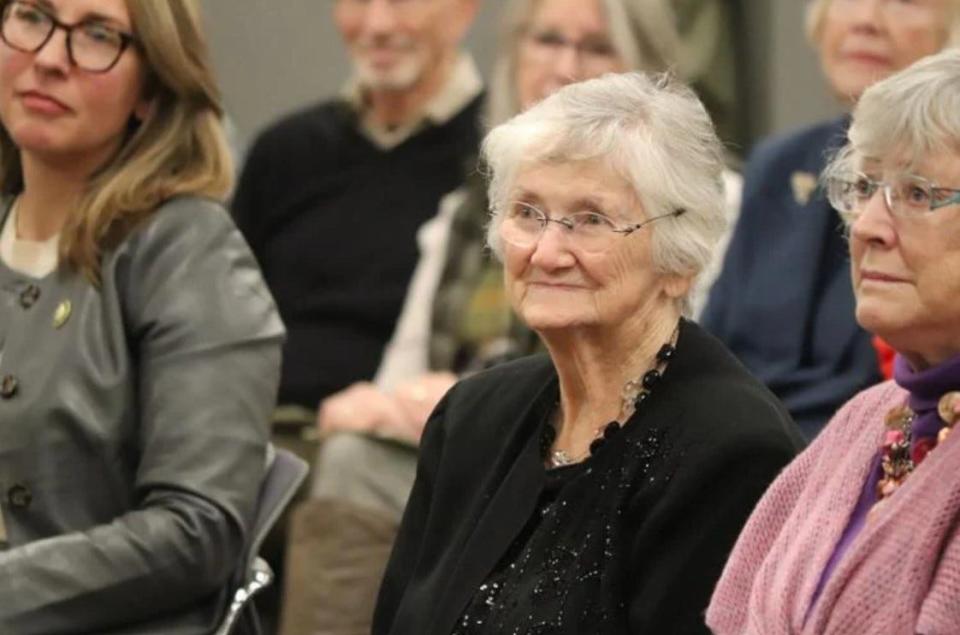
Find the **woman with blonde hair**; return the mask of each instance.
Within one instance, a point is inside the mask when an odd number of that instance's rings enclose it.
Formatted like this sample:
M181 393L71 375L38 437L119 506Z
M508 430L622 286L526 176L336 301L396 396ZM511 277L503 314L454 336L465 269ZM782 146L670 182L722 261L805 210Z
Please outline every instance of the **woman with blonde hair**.
M219 201L230 189L232 169L219 121L222 109L193 0L6 0L0 20L0 436L0 631L14 633L108 632L210 633L225 611L223 591L247 539L265 466L266 422L276 393L282 326L252 256Z

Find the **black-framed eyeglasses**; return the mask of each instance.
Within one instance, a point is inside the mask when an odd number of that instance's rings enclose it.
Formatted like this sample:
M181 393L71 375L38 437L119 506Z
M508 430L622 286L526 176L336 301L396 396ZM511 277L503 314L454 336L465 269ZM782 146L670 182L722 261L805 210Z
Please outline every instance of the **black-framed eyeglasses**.
M588 253L601 253L610 249L617 235L626 236L660 219L678 217L686 212L683 208L667 213L651 217L641 222L620 226L616 225L607 215L593 211L583 211L559 218L552 218L534 205L521 201L513 201L506 207L500 230L502 238L508 243L521 248L533 247L540 239L549 223L555 223L565 228L569 238L574 246Z
M71 25L63 22L43 8L31 2L20 0L12 0L3 6L0 37L10 47L23 52L36 53L48 43L57 28L65 31L67 52L71 63L78 68L95 73L106 73L114 67L126 49L137 41L134 36L98 20L85 20Z
M887 181L880 181L858 172L852 172L827 179L827 193L829 201L849 225L860 215L867 204L878 191L882 190L884 202L892 215L905 218L919 217L946 206L960 204L960 189L940 187L925 178L909 174L900 174Z

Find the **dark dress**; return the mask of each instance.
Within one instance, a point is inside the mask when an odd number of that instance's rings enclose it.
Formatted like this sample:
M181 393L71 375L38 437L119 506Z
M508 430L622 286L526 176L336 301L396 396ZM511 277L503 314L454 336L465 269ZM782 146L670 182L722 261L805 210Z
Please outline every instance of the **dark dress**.
M707 633L702 616L732 544L760 494L802 445L799 433L778 401L714 339L692 323L683 322L675 356L658 385L620 433L609 439L590 459L575 467L546 471L542 458L541 432L558 397L558 381L549 356L538 355L507 363L461 382L448 393L427 424L416 481L383 583L374 619L374 635L477 633L611 633Z
M830 154L845 143L848 119L844 117L765 142L754 152L745 170L742 208L720 275L711 292L700 324L723 341L742 362L781 399L807 437L812 438L851 396L880 380L879 364L869 336L856 322L847 243L840 218L815 183Z

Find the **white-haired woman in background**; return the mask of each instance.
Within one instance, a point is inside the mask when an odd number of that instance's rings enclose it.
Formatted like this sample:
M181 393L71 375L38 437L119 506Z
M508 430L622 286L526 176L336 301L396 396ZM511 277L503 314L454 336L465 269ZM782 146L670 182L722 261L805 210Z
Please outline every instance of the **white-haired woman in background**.
M618 74L569 86L489 133L483 155L492 172L490 241L504 261L507 290L515 311L544 341L549 353L504 364L459 383L441 402L425 428L416 481L380 593L373 629L374 634L705 632L702 614L731 544L761 492L799 447L799 436L773 395L751 378L720 344L681 317L689 290L723 228L720 147L705 110L690 90L668 79Z
M743 203L719 279L712 289L700 324L723 341L739 359L782 400L807 437L812 438L847 399L881 378L880 365L869 334L853 320L853 302L842 223L816 184L830 151L843 145L850 116L844 116L765 141L754 150L744 172ZM829 86L845 107L851 108L867 86L954 42L960 29L960 0L811 0L808 4L808 36L817 51Z
M960 632L960 435L949 433L960 417L960 148L960 52L951 51L926 59L866 90L854 112L847 147L827 169L829 199L849 224L850 262L859 325L888 342L899 354L894 365L894 379L859 394L839 411L816 441L779 477L762 500L740 538L712 602L707 619L718 635L762 633L766 635L811 634L946 635Z

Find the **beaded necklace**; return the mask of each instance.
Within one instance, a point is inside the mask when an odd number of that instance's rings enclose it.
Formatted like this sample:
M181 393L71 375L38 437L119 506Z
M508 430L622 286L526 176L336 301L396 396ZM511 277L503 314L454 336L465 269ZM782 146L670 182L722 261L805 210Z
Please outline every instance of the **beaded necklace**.
M885 418L886 430L880 452L882 473L876 488L877 502L874 509L897 490L928 454L947 438L956 422L960 419L960 392L952 391L943 395L938 401L937 412L944 425L939 431L936 437L922 437L913 442L913 425L917 418L914 412L906 405L895 408L888 413Z
M557 431L555 425L548 423L542 427L540 443L541 455L548 468L557 468L574 464L599 451L606 441L617 435L629 419L649 396L654 387L658 384L669 362L674 358L676 351L675 344L679 329L679 322L669 341L662 346L655 356L654 366L639 377L630 380L625 383L621 392L621 417L623 424L616 420L610 422L597 428L587 451L581 455L572 456L562 449L550 451L556 439ZM555 405L555 411L559 410L559 401Z

